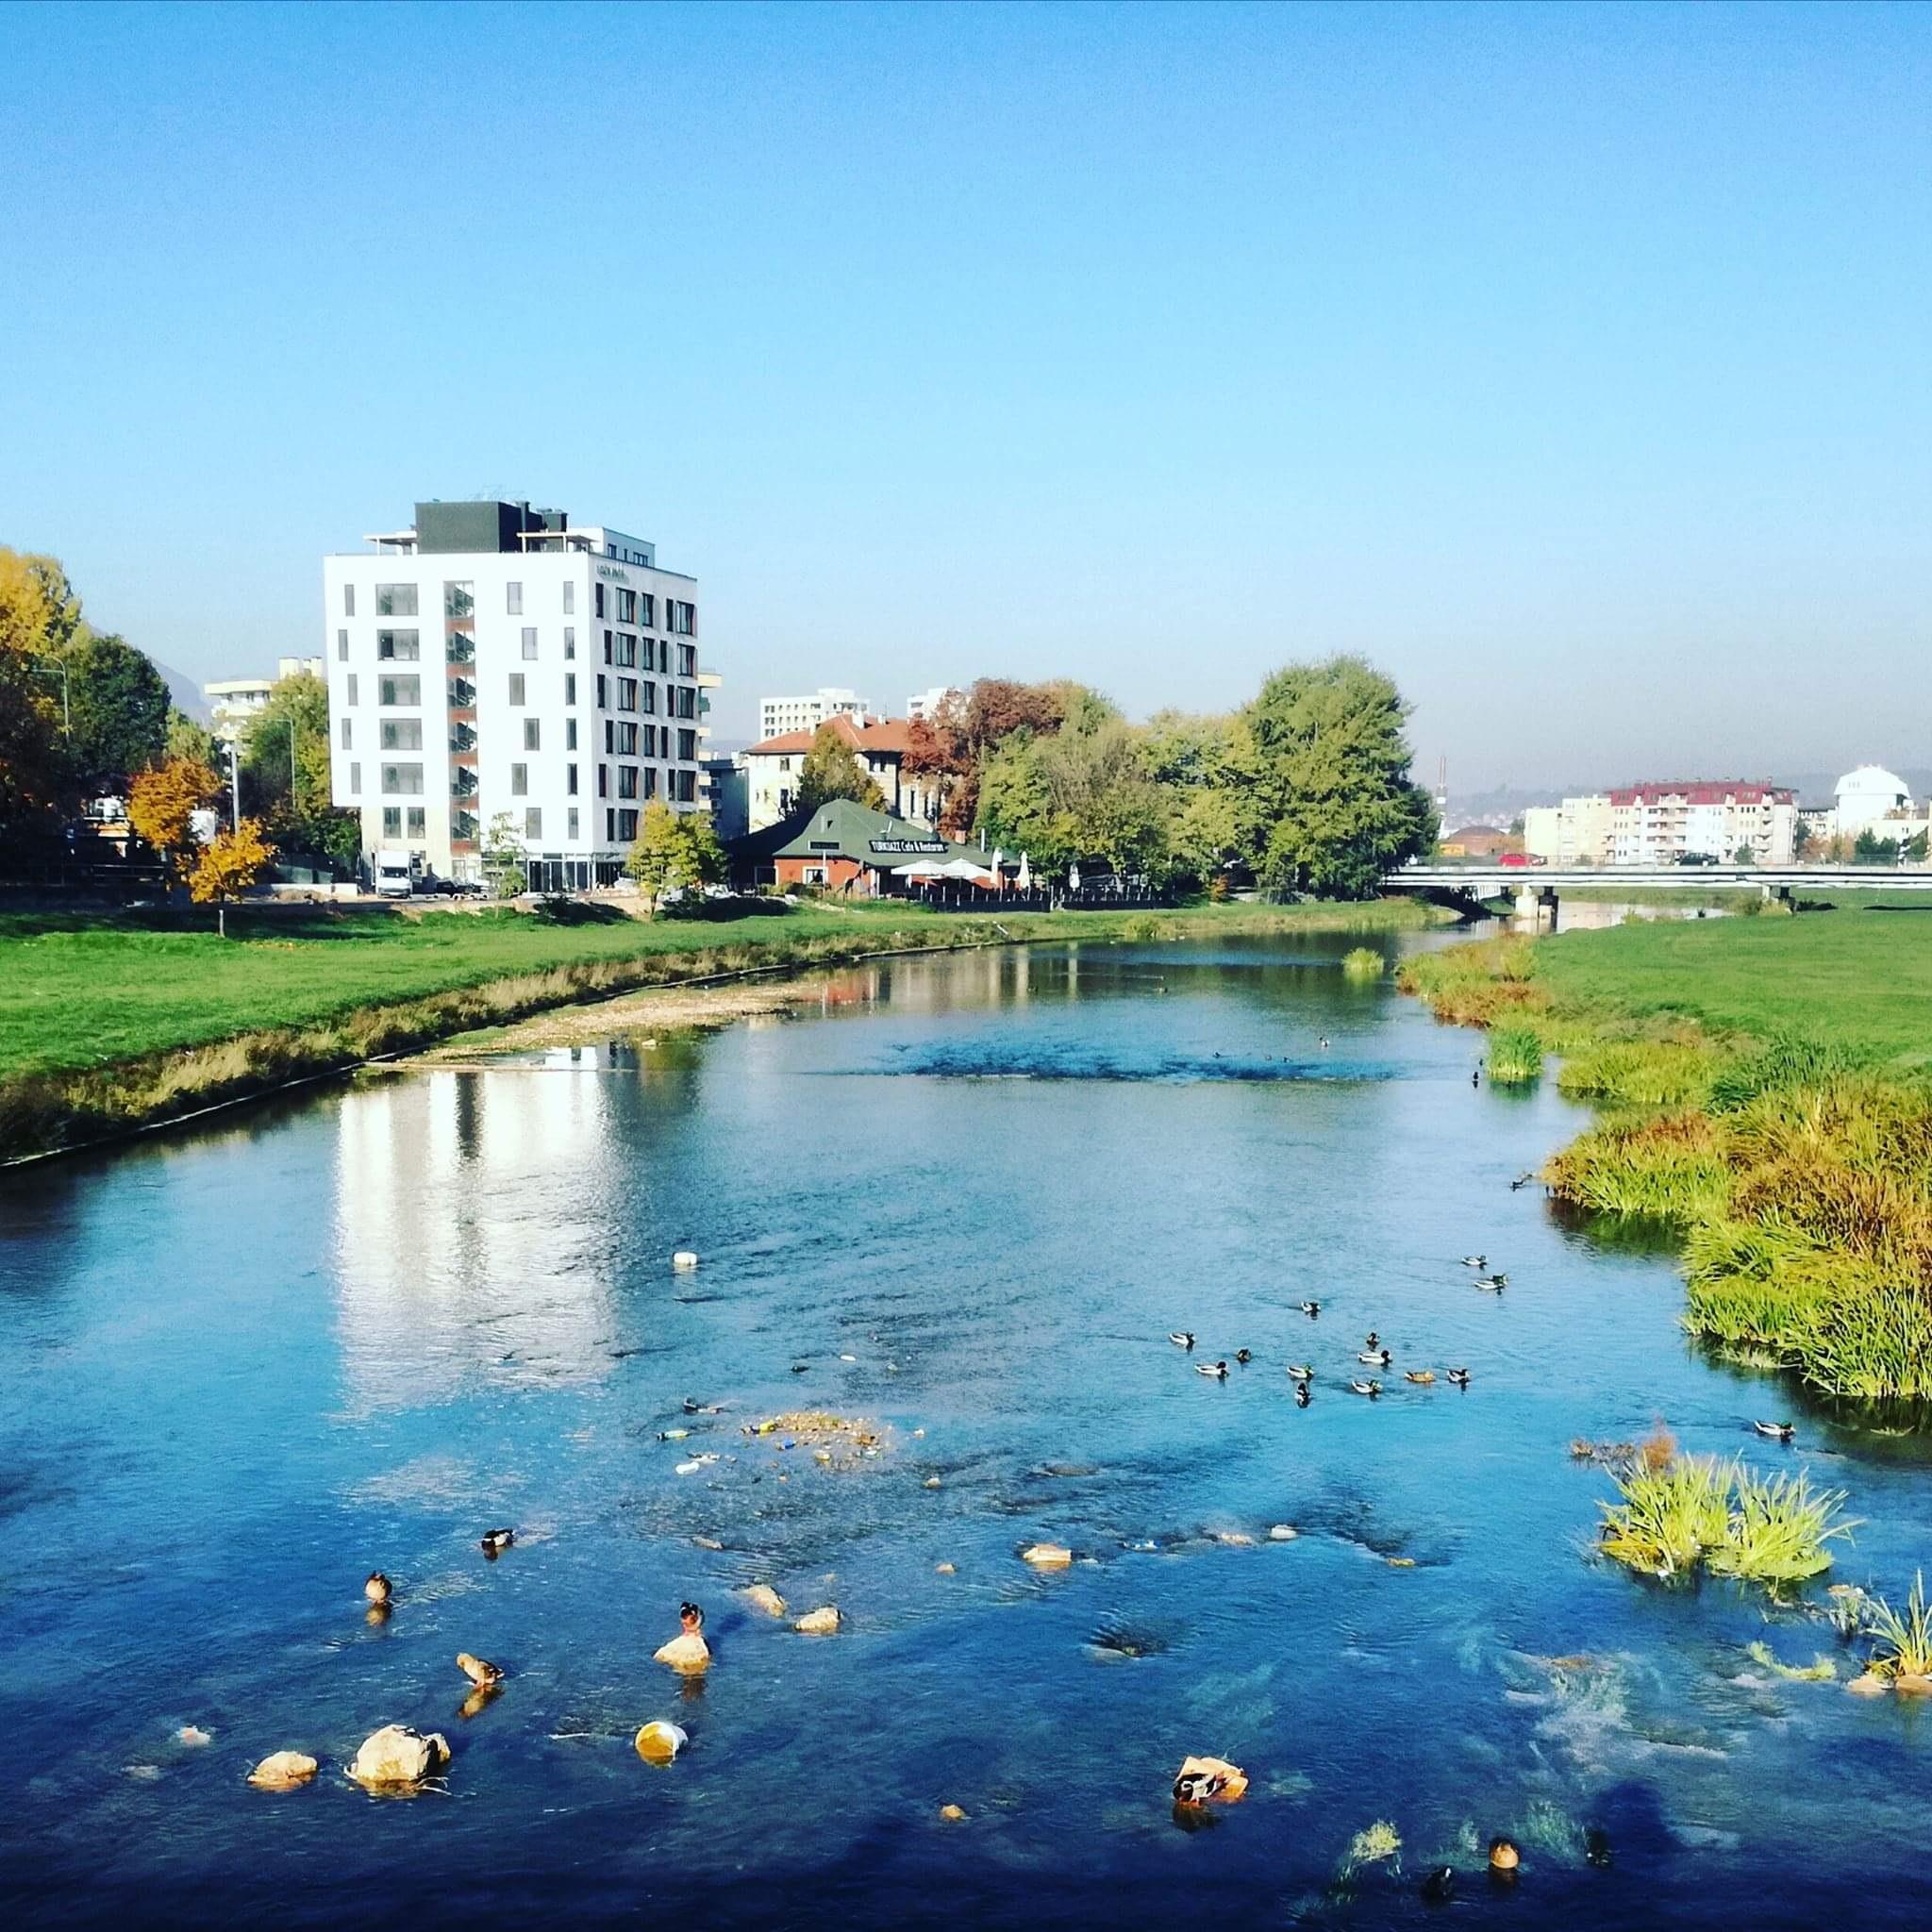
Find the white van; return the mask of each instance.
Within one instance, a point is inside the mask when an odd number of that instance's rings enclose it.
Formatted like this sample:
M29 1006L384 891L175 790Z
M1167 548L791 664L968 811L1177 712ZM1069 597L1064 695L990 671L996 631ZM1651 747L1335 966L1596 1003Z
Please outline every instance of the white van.
M377 850L374 857L374 885L376 895L390 897L406 897L411 894L422 873L423 858L419 853L394 848Z

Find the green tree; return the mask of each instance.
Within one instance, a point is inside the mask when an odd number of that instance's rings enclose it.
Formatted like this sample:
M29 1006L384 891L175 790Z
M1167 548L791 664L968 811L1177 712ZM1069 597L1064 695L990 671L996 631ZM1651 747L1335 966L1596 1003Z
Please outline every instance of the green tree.
M1249 791L1249 840L1258 874L1274 890L1353 899L1372 895L1382 874L1430 848L1437 830L1433 802L1408 776L1410 753L1402 729L1407 712L1393 683L1359 658L1341 656L1318 664L1291 666L1271 675L1244 715L1254 750L1254 779Z
M525 849L516 831L514 815L506 811L493 815L486 828L480 857L484 876L494 897L502 899L515 898L526 889L526 875L524 866Z
M15 829L52 812L65 791L66 769L61 750L65 716L60 658L81 626L80 605L57 559L0 547L0 827Z
M1860 830L1854 844L1852 855L1853 862L1862 864L1895 863L1897 857L1897 846L1895 841L1880 838L1873 828L1869 826Z
M153 765L166 755L171 699L165 680L150 659L118 636L85 632L65 653L69 713L64 753L71 781L84 794L123 793L132 774Z
M806 813L833 799L850 799L874 809L884 809L886 800L879 787L867 773L836 725L827 724L820 727L801 766L794 809Z
M727 857L717 835L712 818L708 813L679 814L677 822L685 843L688 883L708 885L723 882L728 868Z
M219 771L225 761L210 731L179 709L171 709L168 715L163 751L163 758L189 758Z
M1040 741L1024 732L1013 737L984 761L979 774L977 828L988 845L1017 853L1024 850L1036 869L1050 873L1060 871L1081 856L1078 826L1057 807L1051 784L1041 762Z
M675 813L661 800L654 800L644 808L637 838L625 860L625 871L637 884L653 915L663 893L691 882L687 874L692 863L692 846Z
M275 682L265 706L248 720L241 753L241 774L246 808L262 819L272 839L281 849L328 857L340 871L353 868L361 850L358 814L331 807L330 706L325 682L304 671Z

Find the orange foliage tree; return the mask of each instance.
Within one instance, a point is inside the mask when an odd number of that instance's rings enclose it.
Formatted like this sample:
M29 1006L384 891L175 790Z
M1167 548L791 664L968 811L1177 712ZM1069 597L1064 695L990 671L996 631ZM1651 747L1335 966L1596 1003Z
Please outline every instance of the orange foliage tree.
M225 905L228 899L259 880L274 857L274 848L263 839L259 821L244 817L233 830L223 830L201 848L188 881L192 900L198 905L216 904L219 934L225 938Z
M198 850L192 836L192 814L213 803L220 795L220 782L213 771L198 758L176 756L134 777L129 789L128 820L133 832L160 857L172 881L185 882L195 869Z

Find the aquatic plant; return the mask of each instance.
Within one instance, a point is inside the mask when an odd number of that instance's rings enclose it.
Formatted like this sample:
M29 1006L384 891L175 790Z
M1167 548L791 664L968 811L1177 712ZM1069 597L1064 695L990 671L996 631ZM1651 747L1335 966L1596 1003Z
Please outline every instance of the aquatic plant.
M1714 1574L1735 1576L1775 1588L1803 1580L1830 1567L1831 1557L1824 1546L1831 1541L1849 1538L1857 1523L1840 1515L1845 1497L1843 1491L1810 1491L1807 1474L1759 1476L1739 1464L1733 1470L1731 1511L1722 1544L1708 1553L1705 1562Z
M1341 969L1345 976L1352 980L1364 983L1379 980L1386 971L1386 961L1382 953L1373 947L1353 947L1342 957Z
M1683 1457L1657 1471L1637 1466L1616 1480L1623 1502L1600 1505L1605 1517L1600 1544L1606 1555L1647 1574L1667 1578L1693 1572L1708 1552L1723 1543L1728 1523L1732 1468L1714 1457Z
M1870 1068L1874 1058L1867 1051L1781 1029L1759 1051L1731 1058L1712 1076L1707 1107L1714 1113L1734 1112L1767 1092L1816 1085L1838 1076Z
M1354 1835L1344 1862L1346 1871L1352 1872L1362 1865L1392 1858L1401 1851L1402 1840L1394 1825L1391 1822L1378 1820Z
M1716 1063L1712 1050L1703 1041L1638 1038L1634 1039L1601 1039L1568 1055L1557 1079L1560 1091L1568 1095L1650 1108L1683 1108L1701 1104L1707 1096Z
M1862 1589L1855 1585L1833 1585L1827 1591L1827 1600L1823 1614L1840 1641L1848 1643L1864 1631L1867 1621L1870 1600Z
M1534 1028L1519 1025L1499 1025L1491 1031L1487 1061L1488 1075L1494 1084L1526 1084L1539 1078L1542 1071L1543 1050L1540 1038Z
M1789 1665L1779 1661L1763 1641L1754 1641L1745 1646L1746 1654L1752 1660L1779 1678L1790 1681L1827 1681L1836 1679L1837 1668L1833 1658L1820 1654L1809 1666Z
M1593 1128L1551 1158L1543 1171L1550 1186L1562 1197L1597 1211L1690 1223L1722 1210L1728 1197L1728 1178L1716 1128L1702 1113L1682 1111L1641 1121L1611 1121Z
M1877 1674L1889 1677L1932 1675L1932 1607L1926 1605L1923 1571L1917 1573L1902 1616L1882 1598L1873 1597L1865 1605L1865 1629L1875 1641L1870 1667Z

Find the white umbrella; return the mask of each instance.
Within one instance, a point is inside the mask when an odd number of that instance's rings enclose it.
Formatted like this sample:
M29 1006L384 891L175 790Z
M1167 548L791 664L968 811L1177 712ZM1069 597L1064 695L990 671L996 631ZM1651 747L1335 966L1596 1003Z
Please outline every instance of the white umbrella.
M939 868L934 875L975 882L991 885L994 878L986 869L960 856Z
M930 859L919 859L892 868L893 875L909 878L928 878L941 875L944 869Z
M1077 864L1072 864L1069 869L1069 891L1078 891L1080 886L1080 875Z
M1003 882L1003 874L1004 854L1001 848L995 847L991 858L991 864L993 879L996 884Z
M1030 891L1032 885L1032 875L1027 853L1023 849L1016 880L1017 889L1022 891Z

